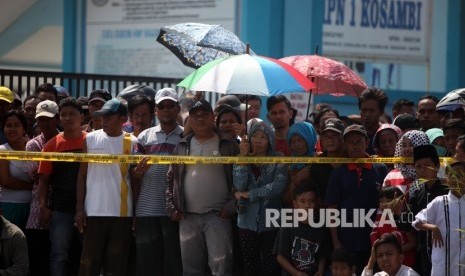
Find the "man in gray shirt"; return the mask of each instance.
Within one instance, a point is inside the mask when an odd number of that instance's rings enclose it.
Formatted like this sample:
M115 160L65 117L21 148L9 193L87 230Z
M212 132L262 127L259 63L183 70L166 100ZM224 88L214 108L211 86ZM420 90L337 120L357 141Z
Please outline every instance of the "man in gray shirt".
M179 221L180 225L179 230L182 260L184 275L206 275L206 265L205 261L208 257L208 264L213 275L231 275L233 265L232 242L232 227L230 218L234 211L234 200L232 196L232 165L218 164L210 164L206 165L198 164L192 165L172 164L168 172L167 205L167 210L172 220ZM216 132L214 125L214 114L210 103L204 100L200 100L195 102L189 112L189 123L191 124L193 133L183 138L175 150L175 154L180 155L203 156L235 156L240 152L237 143L230 135Z

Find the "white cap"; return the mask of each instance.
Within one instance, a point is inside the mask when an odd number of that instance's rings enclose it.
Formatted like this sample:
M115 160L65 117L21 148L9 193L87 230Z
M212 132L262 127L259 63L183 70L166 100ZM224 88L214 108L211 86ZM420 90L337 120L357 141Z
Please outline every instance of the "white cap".
M35 118L37 119L39 117L43 116L52 118L56 116L57 113L58 115L58 107L55 101L46 100L41 102L36 106L36 114Z
M162 101L167 99L176 102L178 102L178 96L176 91L172 88L163 88L159 90L158 90L155 96L155 103L158 104Z

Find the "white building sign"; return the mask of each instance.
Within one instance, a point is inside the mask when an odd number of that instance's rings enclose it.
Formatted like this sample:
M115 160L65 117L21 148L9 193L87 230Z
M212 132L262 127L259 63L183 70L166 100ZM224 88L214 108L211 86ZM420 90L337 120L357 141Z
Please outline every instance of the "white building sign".
M326 56L371 61L380 61L425 64L429 62L429 54L431 27L431 0L410 1L406 0L325 0L323 35L323 51Z

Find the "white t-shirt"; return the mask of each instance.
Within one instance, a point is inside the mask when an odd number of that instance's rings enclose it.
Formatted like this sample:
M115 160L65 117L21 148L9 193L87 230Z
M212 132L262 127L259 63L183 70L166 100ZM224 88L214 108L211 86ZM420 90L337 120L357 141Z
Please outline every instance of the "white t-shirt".
M402 264L398 272L394 275L392 276L419 276L419 274L409 267ZM383 271L381 272L377 272L377 273L373 275L373 270L369 270L365 267L361 275L362 276L388 276L390 275Z
M122 164L116 163L112 164L96 163L89 163L88 166L86 186L85 208L88 216L128 217L133 215L132 196L129 175L129 163L127 167L124 173L126 177L122 177L121 168ZM125 136L125 132L121 135L117 137L109 137L102 129L87 134L86 138L87 152L98 154L123 154L123 140ZM129 148L129 154L131 153L137 141L133 136L128 136L131 141L131 145Z
M0 202L19 203L30 203L32 196L32 190L13 190L6 188L2 186L0 189ZM20 180L32 182L30 175L28 173L28 169L27 162L23 161L13 160L9 160L9 166L10 176ZM0 145L0 150L3 151L13 151L13 150L8 143L4 143L6 144Z

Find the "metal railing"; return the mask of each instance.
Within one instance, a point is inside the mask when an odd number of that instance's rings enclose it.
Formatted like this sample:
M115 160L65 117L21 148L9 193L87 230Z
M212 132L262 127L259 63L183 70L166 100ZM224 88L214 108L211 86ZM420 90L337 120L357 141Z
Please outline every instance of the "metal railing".
M34 93L35 89L41 84L45 83L49 83L62 86L66 88L72 96L76 97L83 96L88 96L92 90L99 89L107 89L115 96L123 89L128 86L134 84L144 84L151 87L156 90L166 87L176 88L176 84L180 81L179 79L169 78L144 77L134 76L105 75L95 74L68 73L58 72L50 72L0 69L0 86L5 86L16 92L23 98Z

